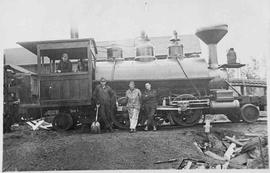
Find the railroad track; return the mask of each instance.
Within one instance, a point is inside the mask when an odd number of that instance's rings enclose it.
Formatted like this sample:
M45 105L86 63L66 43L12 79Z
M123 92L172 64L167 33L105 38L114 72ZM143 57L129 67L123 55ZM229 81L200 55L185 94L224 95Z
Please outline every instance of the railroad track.
M166 129L171 129L178 128L176 129L180 128L183 129L185 128L200 127L204 125L204 122L200 122L195 125L191 126L187 126L173 125L167 124L169 125L161 125L160 128L165 130ZM213 121L212 120L211 125L221 125L232 124L236 125L243 124L254 124L252 123L248 123L241 121L243 122L231 122L230 120L226 120L222 121L223 120L219 120L217 121ZM266 124L267 122L267 116L260 116L258 120L255 122L253 123L256 124ZM144 126L139 126L138 129L140 129Z

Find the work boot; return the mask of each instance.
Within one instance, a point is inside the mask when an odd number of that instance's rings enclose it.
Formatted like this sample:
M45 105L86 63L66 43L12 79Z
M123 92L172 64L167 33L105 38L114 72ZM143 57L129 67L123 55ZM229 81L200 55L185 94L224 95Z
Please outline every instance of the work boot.
M153 131L156 131L157 130L156 126L153 126Z
M143 129L146 131L148 131L148 126L147 126Z

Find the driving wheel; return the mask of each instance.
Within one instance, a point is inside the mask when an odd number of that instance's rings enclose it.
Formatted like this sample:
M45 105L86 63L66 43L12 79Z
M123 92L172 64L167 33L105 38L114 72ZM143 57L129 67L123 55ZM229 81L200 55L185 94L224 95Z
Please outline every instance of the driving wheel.
M187 109L189 110L182 111L181 113L174 111L172 114L172 118L177 125L186 126L192 126L198 123L201 118L202 114L201 110L192 109L194 110ZM197 99L196 97L190 94L182 94L184 95L180 95L175 98L174 97L174 101L191 100Z
M54 129L57 130L66 130L70 129L73 125L73 120L70 114L66 113L60 113L56 115L53 120L52 124Z

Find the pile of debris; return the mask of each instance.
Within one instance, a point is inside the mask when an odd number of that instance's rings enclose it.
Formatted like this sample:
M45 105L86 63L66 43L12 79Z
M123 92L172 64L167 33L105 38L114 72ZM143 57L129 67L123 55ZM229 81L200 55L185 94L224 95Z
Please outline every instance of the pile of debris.
M44 119L46 118L40 118L42 119L31 120L26 122L26 124L28 124L32 130L36 131L37 130L42 129L47 130L51 130L53 127L51 122L48 122L48 118Z
M221 162L223 164L211 165L209 167L208 163L204 163L204 168L229 169L228 168L236 169L247 168L268 168L268 141L267 136L261 136L257 134L245 134L238 137L238 139L234 136L225 136L220 139L218 138L220 134L218 136L214 133L210 133L210 129L211 127L210 122L206 122L205 128L205 132L203 136L204 140L200 141L196 141L193 143L199 152L203 153L203 154ZM202 166L199 167L202 168Z
M198 138L194 138L194 142L193 143L195 147L204 159L200 159L188 158L183 159L178 169L243 169L247 168L252 169L263 169L268 168L268 140L267 136L262 136L258 134L242 134L234 133L227 131L214 131L210 132L211 127L210 121L206 121L204 128L205 128L204 132L197 132ZM210 160L214 160L213 162Z

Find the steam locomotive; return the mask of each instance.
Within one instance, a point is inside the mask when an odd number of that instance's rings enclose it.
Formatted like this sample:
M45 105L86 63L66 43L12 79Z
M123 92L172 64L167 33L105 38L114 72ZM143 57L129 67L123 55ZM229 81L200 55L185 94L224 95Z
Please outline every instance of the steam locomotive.
M108 55L109 59L105 61L100 61L96 59L97 50L95 40L91 38L87 39L74 38L76 39L30 42L19 42L18 44L37 55L37 65L38 69L37 78L37 102L29 104L25 104L21 103L21 111L25 114L38 113L42 115L46 112L54 110L56 113L54 120L54 126L66 130L84 120L90 122L94 120L94 114L95 106L92 99L92 92L99 79L103 77L109 81L109 85L116 91L118 100L115 105L115 112L112 116L113 124L119 128L128 128L129 124L128 116L125 108L126 104L124 94L127 89L129 81L134 80L137 88L144 91L144 83L150 82L153 88L157 89L159 96L159 103L156 113L155 118L158 123L168 122L183 126L193 126L206 114L225 114L231 121L235 122L244 121L250 123L256 121L259 116L259 107L262 103L258 101L252 102L252 96L243 96L238 92L238 96L234 96L235 91L229 83L224 80L226 73L222 70L218 66L216 45L228 31L228 25L218 25L220 26L207 27L197 30L196 35L209 46L209 65L204 58L196 57L192 57L186 58L183 53L183 45L179 44L179 40L176 31L168 48L168 56L165 58L156 58L154 47L146 34L142 33L135 48L136 54L135 58L127 59L123 58L120 50L116 48L108 49ZM63 73L56 73L56 65L60 58L63 52L67 53L71 59L82 60L88 67L86 71ZM49 73L45 72L45 63L44 59L49 59ZM241 64L231 64L231 66L241 66ZM143 109L139 117L143 117Z

